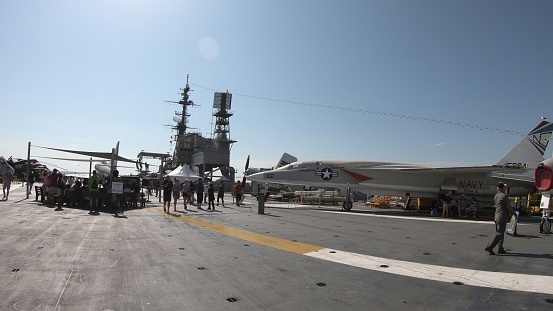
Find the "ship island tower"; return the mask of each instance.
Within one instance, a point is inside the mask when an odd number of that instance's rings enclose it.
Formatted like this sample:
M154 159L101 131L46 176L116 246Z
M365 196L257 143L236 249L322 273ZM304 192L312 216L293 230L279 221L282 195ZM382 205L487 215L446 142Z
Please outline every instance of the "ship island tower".
M189 96L190 88L187 77L186 87L181 92L181 100L176 103L182 106L182 111L177 111L173 120L177 123L173 128L177 133L174 139L176 143L173 156L173 166L188 165L196 168L196 171L202 176L209 176L213 178L215 172L219 170L221 175L231 180L234 180L235 170L230 165L230 153L232 146L236 141L230 139L230 118L233 114L231 110L232 94L228 92L214 92L213 115L215 121L212 138L204 138L200 132L194 131L188 127L188 123L190 115L189 108L195 105Z

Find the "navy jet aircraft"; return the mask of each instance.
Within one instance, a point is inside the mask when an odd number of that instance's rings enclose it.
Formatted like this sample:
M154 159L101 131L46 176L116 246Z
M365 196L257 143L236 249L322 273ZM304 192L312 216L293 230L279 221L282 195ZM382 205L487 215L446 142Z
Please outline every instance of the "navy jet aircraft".
M510 187L510 195L515 196L526 195L534 190L532 171L543 159L544 154L553 131L553 124L543 119L529 134L495 165L485 166L459 167L429 167L413 164L385 162L355 161L307 161L295 162L274 170L260 172L246 177L251 180L260 183L272 183L341 188L339 189L352 188L371 194L398 196L436 198L440 193L451 192L473 196L493 196L496 192L496 186L499 181L507 182ZM343 210L350 210L353 202L347 201L343 205Z

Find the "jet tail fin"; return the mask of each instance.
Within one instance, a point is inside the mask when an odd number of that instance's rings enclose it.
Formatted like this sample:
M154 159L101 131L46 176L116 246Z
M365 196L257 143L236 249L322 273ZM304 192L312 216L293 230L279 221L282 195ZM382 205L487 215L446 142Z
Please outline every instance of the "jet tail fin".
M295 162L297 162L297 158L287 153L283 153L283 154L280 159L275 168L275 169L289 164Z
M535 168L543 159L543 157L553 132L553 123L546 120L543 120L518 144L505 156L497 163L497 166L508 167L522 167Z

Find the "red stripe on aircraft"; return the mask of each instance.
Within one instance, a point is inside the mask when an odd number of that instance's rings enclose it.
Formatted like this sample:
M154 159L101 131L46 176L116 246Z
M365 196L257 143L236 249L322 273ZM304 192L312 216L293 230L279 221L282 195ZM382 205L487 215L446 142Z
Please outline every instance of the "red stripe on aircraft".
M347 170L342 168L343 171L349 174L355 178L360 182L374 179L374 178L357 173Z
M534 128L530 133L532 133L542 127L549 122L545 121L542 121L539 125Z

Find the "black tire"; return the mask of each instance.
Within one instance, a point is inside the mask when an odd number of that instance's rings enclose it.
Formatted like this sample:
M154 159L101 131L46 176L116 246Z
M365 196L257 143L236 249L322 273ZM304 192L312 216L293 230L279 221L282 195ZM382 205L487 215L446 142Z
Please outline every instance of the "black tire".
M540 232L547 234L551 232L551 222L548 220L541 222L540 225Z
M342 208L343 211L349 211L352 209L353 203L351 201L347 201L343 203Z

